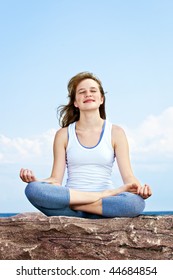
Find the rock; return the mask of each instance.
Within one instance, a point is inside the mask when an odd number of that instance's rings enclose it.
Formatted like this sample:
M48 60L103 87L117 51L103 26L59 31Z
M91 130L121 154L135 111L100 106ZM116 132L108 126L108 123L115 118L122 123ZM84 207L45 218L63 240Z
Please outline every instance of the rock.
M40 213L25 213L12 217L0 219L0 259L5 260L9 259L14 260L46 260L50 259L67 260L124 260L128 259L137 260L173 260L173 216L141 216L133 218L122 218L98 219L98 220L69 217L47 217Z

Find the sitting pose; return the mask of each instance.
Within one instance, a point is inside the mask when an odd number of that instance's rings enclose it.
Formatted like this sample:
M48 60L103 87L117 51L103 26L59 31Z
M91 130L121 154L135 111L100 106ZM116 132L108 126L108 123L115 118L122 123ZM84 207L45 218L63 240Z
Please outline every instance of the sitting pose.
M69 101L67 105L59 107L60 117L60 123L61 127L57 132L55 136L53 148L54 152L54 159L51 176L47 179L41 180L37 179L31 170L25 169L20 169L20 177L27 185L25 191L27 198L35 207L48 216L69 216L89 218L124 217L135 217L143 212L145 205L145 199L151 196L151 188L147 185L142 186L133 173L130 162L128 144L125 134L122 128L116 125L111 124L106 118L105 107L105 94L100 80L94 74L87 72L82 72L73 77L68 84L68 93ZM115 158L118 166L124 185L116 189L111 180L112 169ZM67 180L65 186L62 186L63 177L67 165Z

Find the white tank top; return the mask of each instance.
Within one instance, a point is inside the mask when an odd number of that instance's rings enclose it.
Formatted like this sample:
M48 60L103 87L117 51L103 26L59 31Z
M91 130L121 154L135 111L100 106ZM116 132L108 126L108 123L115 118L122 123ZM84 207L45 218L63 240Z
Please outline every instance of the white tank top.
M73 123L68 126L68 143L66 151L67 173L67 178L66 187L83 191L102 191L108 189L113 189L113 184L111 178L112 171L112 167L114 162L114 151L111 142L111 136L112 124L105 119L102 131L99 141L96 146L92 147L86 147L82 145L79 141L77 137L75 128L76 122Z

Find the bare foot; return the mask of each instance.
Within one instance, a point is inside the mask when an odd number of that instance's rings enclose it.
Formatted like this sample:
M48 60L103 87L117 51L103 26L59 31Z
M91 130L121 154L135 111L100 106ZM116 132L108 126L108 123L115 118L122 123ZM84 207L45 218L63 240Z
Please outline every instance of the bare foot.
M129 184L126 184L118 188L119 189L108 190L100 192L84 192L71 189L70 190L70 205L79 205L90 204L95 202L105 197L114 196L123 192L129 192L137 194L139 193L139 188L137 184L133 183Z
M135 183L128 183L130 184L126 184L122 186L117 189L103 191L101 194L101 198L107 197L110 196L114 196L123 192L130 192L136 194L140 193L139 192L139 186Z

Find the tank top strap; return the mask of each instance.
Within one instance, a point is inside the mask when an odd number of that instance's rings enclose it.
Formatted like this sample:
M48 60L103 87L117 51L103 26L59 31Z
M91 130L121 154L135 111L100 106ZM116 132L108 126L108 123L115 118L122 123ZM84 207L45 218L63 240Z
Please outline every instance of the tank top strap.
M71 123L68 127L68 142L67 149L71 146L72 142L73 144L75 140L75 126L76 122Z
M108 146L112 148L112 123L107 120L105 121L106 123L105 127L104 140Z

